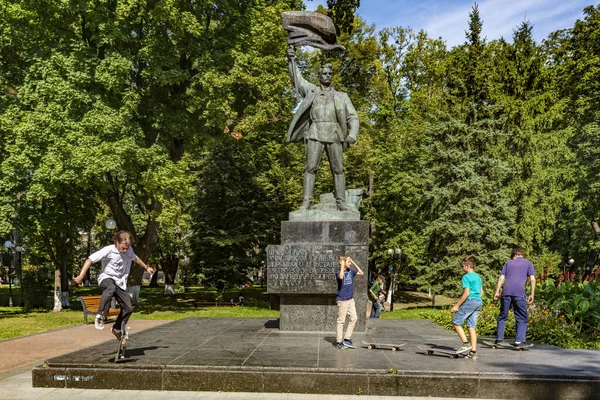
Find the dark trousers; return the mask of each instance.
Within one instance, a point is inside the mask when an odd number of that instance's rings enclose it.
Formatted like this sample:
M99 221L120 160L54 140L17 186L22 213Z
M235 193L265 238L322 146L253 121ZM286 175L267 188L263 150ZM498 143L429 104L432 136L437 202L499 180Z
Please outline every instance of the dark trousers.
M111 299L112 301L113 295L120 306L120 312L112 329L121 330L123 322L126 325L133 311L133 307L131 302L131 298L128 292L117 286L113 280L109 278L105 278L100 282L100 286L102 289L102 294L99 311L103 316L106 316L110 307Z
M508 318L510 308L512 305L516 321L516 342L526 342L526 333L528 325L528 320L527 301L525 296L501 296L500 304L501 303L500 313L498 318L497 331L497 339L500 340L504 339L505 324Z
M381 303L378 301L380 300L372 300L372 307L371 311L370 318L380 318L381 308Z

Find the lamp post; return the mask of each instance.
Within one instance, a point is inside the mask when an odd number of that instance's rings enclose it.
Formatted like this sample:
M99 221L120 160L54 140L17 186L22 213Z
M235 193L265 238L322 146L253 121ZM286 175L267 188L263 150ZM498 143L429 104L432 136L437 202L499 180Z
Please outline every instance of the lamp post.
M396 279L396 275L398 271L395 264L396 257L398 260L397 266L399 267L402 250L399 248L394 249L388 249L387 253L392 259L392 265L390 269L391 275L391 280L389 289L388 294L388 301L390 304L390 311L393 311L393 293Z
M567 266L570 270L571 267L574 263L574 259L570 258L567 262L564 263L563 268L563 278L566 272Z
M11 262L8 273L9 289L9 307L13 307L12 281L12 276L14 273L16 265L15 266L16 258L17 254L21 254L24 250L22 246L16 245L11 241L7 240L4 244L5 247L11 251Z

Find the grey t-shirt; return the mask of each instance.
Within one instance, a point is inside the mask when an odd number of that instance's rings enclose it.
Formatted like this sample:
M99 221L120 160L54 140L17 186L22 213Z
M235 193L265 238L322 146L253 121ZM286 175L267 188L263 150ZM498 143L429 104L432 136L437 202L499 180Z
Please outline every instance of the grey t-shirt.
M130 269L131 264L137 257L130 246L124 254L119 252L115 245L109 245L92 254L88 258L94 263L100 261L102 262L101 274L98 277L98 284L100 284L104 279L109 278L113 280L117 286L126 291L126 284Z

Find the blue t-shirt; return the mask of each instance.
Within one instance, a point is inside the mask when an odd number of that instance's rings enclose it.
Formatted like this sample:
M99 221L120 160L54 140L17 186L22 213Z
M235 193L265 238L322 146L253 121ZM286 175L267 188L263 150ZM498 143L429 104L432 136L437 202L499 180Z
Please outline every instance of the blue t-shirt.
M462 280L462 288L469 288L470 292L467 300L477 300L482 301L481 293L482 289L482 282L480 276L475 272L468 272L467 274L463 275Z
M525 285L529 277L535 275L534 267L532 263L522 257L517 257L503 265L501 275L505 276L505 280L502 291L502 296L525 296Z
M337 294L336 301L343 301L348 300L353 298L354 288L354 279L357 273L357 270L344 270L344 279L342 280L339 279L339 268L336 272L336 278L338 285L338 290Z

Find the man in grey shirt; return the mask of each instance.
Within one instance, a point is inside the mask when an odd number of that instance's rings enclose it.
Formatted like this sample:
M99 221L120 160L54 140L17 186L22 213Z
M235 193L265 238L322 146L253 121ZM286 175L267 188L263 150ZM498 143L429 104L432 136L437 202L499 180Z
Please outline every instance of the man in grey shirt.
M98 283L102 290L102 295L98 313L95 319L95 327L100 330L104 329L104 319L110 307L110 302L113 296L115 297L120 306L120 312L113 327L112 332L120 341L121 337L121 328L122 324L127 324L129 318L133 310L130 296L127 292L126 284L132 262L134 262L142 267L151 274L154 274L154 269L146 265L140 258L136 256L131 247L132 239L131 233L124 231L119 231L114 236L114 245L107 246L89 256L85 261L80 273L74 280L75 284L80 284L83 280L87 272L93 263L100 261L102 262L101 272L98 278Z

